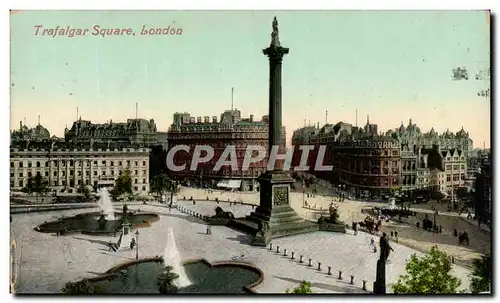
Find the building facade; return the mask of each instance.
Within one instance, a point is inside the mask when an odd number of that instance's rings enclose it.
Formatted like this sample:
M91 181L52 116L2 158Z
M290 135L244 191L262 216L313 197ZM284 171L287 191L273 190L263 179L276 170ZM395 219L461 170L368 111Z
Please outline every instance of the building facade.
M116 146L106 144L101 146L97 145L80 148L76 148L72 145L66 144L58 144L54 142L45 142L37 144L33 144L27 147L20 145L11 147L10 154L10 185L12 191L21 191L27 184L29 178L39 175L47 181L51 190L57 192L75 192L79 186L84 185L95 190L101 187L109 187L114 185L116 179L128 169L132 180L132 187L134 194L149 194L149 149L140 147L135 148Z
M377 195L391 190L414 191L429 189L438 190L449 196L453 196L454 188L465 186L465 180L467 176L467 156L472 150L472 141L467 133L463 128L455 134L449 131L439 134L432 129L427 133L422 133L419 127L410 120L407 126L402 123L400 127L383 133L378 133L378 127L367 120L366 125L362 128L354 127L349 123L340 122L335 125L327 124L321 128L312 126L304 127L295 131L291 141L294 146L309 144L314 145L317 152L319 145L326 145L325 162L333 166L333 170L329 172L313 171L316 152L310 153L310 173L318 177L343 186L351 187L354 194L359 195ZM301 152L296 148L292 166L298 166Z
M401 184L401 148L399 142L391 136L377 135L377 125L367 122L366 126L362 128L353 127L351 124L340 122L335 125L327 124L321 128L308 126L295 132L292 139L295 151L292 163L293 168L299 166L302 152L297 148L301 145L313 145L314 149L309 154L308 160L309 172L321 179L327 180L336 185L344 188L353 195L359 197L380 197L400 188ZM314 166L318 158L319 146L326 146L324 159L322 165L332 165L332 170L326 171L317 171Z
M92 142L99 143L118 143L126 145L143 146L147 147L158 144L157 128L153 119L148 120L144 119L129 119L125 122L114 122L110 120L108 123L97 124L90 121L78 119L80 120L75 121L70 129L65 128L65 142L73 144L87 144Z
M258 145L268 149L268 124L264 116L261 121L255 121L253 115L248 118L242 118L239 110L235 109L226 111L220 115L220 120L215 116L193 117L188 113L175 113L172 124L168 132L168 152L179 145L186 145L190 147L189 152L181 151L176 152L173 160L175 165L187 164L184 170L178 171L167 171L171 178L179 181L197 184L204 187L222 187L245 190L256 190L258 186L257 177L267 169L267 157L256 163L252 163L246 172L241 169L248 145ZM190 167L195 145L208 145L214 149L214 157L208 163L200 163L193 172ZM238 170L232 171L231 166L222 166L220 170L214 171L214 166L220 158L225 148L230 145L236 146ZM284 148L286 135L283 127L282 141Z

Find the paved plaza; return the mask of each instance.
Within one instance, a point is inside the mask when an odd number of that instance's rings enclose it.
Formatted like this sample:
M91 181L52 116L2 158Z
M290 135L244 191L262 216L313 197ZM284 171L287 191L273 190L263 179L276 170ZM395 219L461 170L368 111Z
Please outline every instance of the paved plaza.
M259 293L284 293L287 289L294 288L303 280L311 281L314 293L362 293L362 279L367 281L367 291L371 291L375 277L375 266L378 255L370 251L369 244L370 236L361 232L359 235L318 232L276 239L272 242L273 250L266 248L249 246L247 235L222 226L212 226L212 235L205 235L206 227L204 222L177 210L158 205L134 205L129 207L131 211L139 209L143 212L150 211L160 215L160 219L148 228L141 228L139 238L139 257L148 257L162 255L165 248L167 229L172 228L176 237L177 246L183 259L204 258L210 261L225 261L235 259L253 264L264 272L264 281L254 289ZM110 252L107 246L108 241L116 242L117 238L82 235L59 236L37 232L32 229L42 222L55 220L62 216L68 216L91 211L87 209L40 213L15 214L11 224L13 238L16 243L14 264L16 268L15 293L58 293L66 282L99 275L119 263L135 259L135 250ZM387 266L387 283L389 288L405 270L406 259L413 253L422 253L392 242L394 251L389 258L390 262ZM177 205L208 215L214 214L215 202L199 202L194 205L188 201L179 201ZM238 216L251 213L251 206L237 205L233 207L220 202L222 209L230 210ZM453 271L462 281L462 288L469 288L468 270L454 265ZM343 272L343 280L337 279L339 270ZM303 255L304 264L298 263L299 255ZM354 285L349 284L351 274L354 276ZM280 254L276 253L276 246L280 246ZM312 267L307 267L309 258L312 262ZM333 275L327 275L329 265ZM291 258L291 251L296 255L293 261ZM287 248L287 256L282 255ZM318 262L322 263L318 272Z

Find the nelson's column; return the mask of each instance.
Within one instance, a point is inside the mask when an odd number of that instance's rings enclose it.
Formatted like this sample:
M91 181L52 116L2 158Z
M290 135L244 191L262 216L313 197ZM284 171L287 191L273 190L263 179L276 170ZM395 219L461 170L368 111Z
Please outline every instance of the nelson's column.
M248 216L244 219L236 219L234 223L241 229L254 235L253 245L266 245L270 242L271 238L280 237L301 233L314 231L318 231L318 224L307 221L298 215L290 205L290 185L294 183L294 179L289 176L283 169L283 160L278 160L273 170L263 173L258 180L260 184L260 205ZM270 68L269 79L269 134L268 143L269 153L272 146L280 146L280 153L284 153L282 142L282 92L281 82L282 62L284 55L289 53L289 48L281 47L279 39L278 22L275 16L272 24L273 30L271 36L272 37L270 46L262 51L269 59Z

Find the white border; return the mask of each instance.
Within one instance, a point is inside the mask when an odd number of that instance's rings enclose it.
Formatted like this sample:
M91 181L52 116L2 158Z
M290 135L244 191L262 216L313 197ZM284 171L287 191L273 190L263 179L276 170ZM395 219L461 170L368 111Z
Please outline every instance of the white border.
M269 10L331 9L389 9L393 10L414 9L424 10L435 9L455 10L462 9L490 9L494 12L499 11L500 1L486 0L474 0L468 1L460 0L446 1L424 0L417 1L385 0L372 1L368 0L352 0L348 1L332 0L285 1L281 0L258 0L248 1L244 3L231 0L196 1L192 0L167 1L133 0L121 0L117 6L117 1L109 0L87 0L83 1L51 0L40 1L34 0L3 0L0 5L3 9L0 15L2 27L1 39L4 43L2 48L3 56L3 67L9 67L9 16L8 9L157 9L181 9L185 10L202 9L265 9ZM2 291L2 298L9 301L15 299L7 291L9 276L8 264L9 254L7 246L9 235L9 225L7 217L9 202L8 153L9 131L9 83L10 72L8 68L4 68L1 78L0 90L4 100L2 104L4 109L0 111L0 120L5 128L0 132L1 140L6 144L1 152L5 160L0 162L1 180L0 185L2 197L3 217L0 221L3 247L1 251L2 257L1 268L5 269L0 280L0 287ZM495 197L497 197L497 191L500 187L495 177ZM494 134L498 134L498 123L493 123L495 130ZM36 298L36 300L51 300L52 297ZM270 298L259 298L259 301L270 301ZM332 298L318 298L316 300L326 301ZM110 298L106 300L119 302L119 299ZM496 144L492 144L492 150L496 152ZM498 40L498 32L495 30L495 40ZM143 299L133 298L139 301L146 301L147 297ZM169 301L176 301L180 299L168 298ZM211 302L222 298L207 299ZM494 88L499 87L496 78ZM406 300L406 298L395 299L390 300ZM434 297L424 301L436 300ZM358 299L366 300L366 296ZM495 172L497 167L495 160ZM349 300L356 298L351 296ZM245 300L243 297L237 300ZM495 114L499 113L495 109Z

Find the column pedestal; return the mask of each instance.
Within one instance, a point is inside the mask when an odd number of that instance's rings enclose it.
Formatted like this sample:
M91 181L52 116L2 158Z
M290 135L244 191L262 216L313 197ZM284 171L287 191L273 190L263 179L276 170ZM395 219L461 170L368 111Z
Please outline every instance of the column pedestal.
M373 292L376 294L386 294L386 265L385 261L379 259L377 262L376 280L373 285Z

